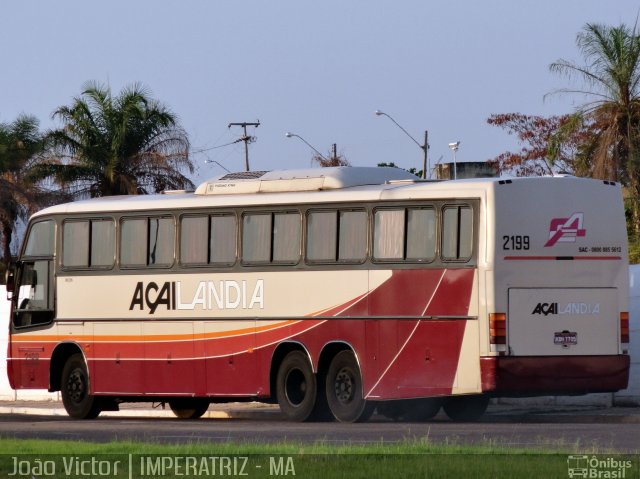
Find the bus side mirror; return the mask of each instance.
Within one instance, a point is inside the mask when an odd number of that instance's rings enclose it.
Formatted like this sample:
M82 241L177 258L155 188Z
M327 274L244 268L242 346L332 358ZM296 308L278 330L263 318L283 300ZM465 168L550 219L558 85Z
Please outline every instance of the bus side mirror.
M15 263L10 263L7 267L5 274L5 282L7 295L7 299L11 299L9 295L13 293L15 288L15 267L16 267Z

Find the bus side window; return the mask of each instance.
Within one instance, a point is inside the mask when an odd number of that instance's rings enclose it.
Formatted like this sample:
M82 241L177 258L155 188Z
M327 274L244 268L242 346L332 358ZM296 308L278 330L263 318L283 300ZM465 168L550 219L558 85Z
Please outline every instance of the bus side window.
M442 246L441 252L443 260L448 261L465 261L471 259L473 244L473 218L472 209L468 206L448 206L443 209Z
M339 220L339 237L338 260L346 262L362 262L366 259L367 247L367 211L340 211Z
M92 220L77 220L65 221L63 226L62 265L66 268L108 268L114 265L115 251L115 222L109 218Z
M397 262L414 262L429 263L435 259L437 230L436 225L436 216L434 208L420 208L384 209L377 209L374 216L374 248L373 255L374 261Z
M311 211L307 216L307 234L306 257L309 262L342 262L361 263L366 259L367 249L367 242L368 216L366 210L334 210L332 211Z
M248 213L243 216L242 249L242 263L251 263L295 264L299 261L300 253L301 224L299 212L281 212L261 213Z
M271 213L253 213L243 215L242 242L242 263L269 263L271 258L271 237L272 217Z
M236 262L237 250L236 243L237 225L236 216L231 214L211 215L209 246L210 264L231 266Z
M376 260L403 260L405 256L404 252L405 240L405 209L400 209L390 210L382 209L376 211L374 217L374 240L373 255Z
M72 268L77 267L89 267L89 232L90 228L88 219L81 221L65 221L63 228L63 241L62 266Z
M51 219L33 224L30 230L25 249L24 256L53 256L54 252L55 238L55 232L54 223Z
M22 259L17 263L15 292L12 299L14 305L12 322L15 327L35 326L50 323L53 319L54 314L53 295L51 289L53 277L52 265L55 248L55 222L51 220L45 220L33 224L29 229L24 252Z
M16 308L14 312L13 322L16 327L22 327L46 324L52 321L53 317L53 308L51 295L49 290L50 280L50 269L51 261L47 260L37 260L22 263L17 288Z
M312 211L307 216L307 225L306 256L309 261L314 262L336 262L337 240L337 211Z
M294 264L299 261L300 253L301 225L300 214L296 212L285 212L283 213L274 213L273 224L273 262L282 263Z
M194 265L205 265L208 261L208 242L207 242L209 227L209 217L202 215L200 216L192 216L182 217L181 221L180 240L180 260L181 264L189 266Z
M122 220L121 226L120 251L120 262L122 266L129 267L139 267L146 266L147 236L147 231L146 218L134 219L128 219Z
M426 262L430 262L434 260L436 256L437 230L436 213L434 209L430 208L408 208L407 213L406 259L409 261Z
M210 264L216 266L232 266L236 260L236 217L232 214L223 213L212 215L184 216L181 220L180 245L180 263L185 266L204 266Z
M107 219L91 220L90 265L94 267L100 267L104 268L113 266L115 259L115 223L111 218Z
M142 268L146 266L161 267L167 268L172 266L174 261L175 235L175 225L172 217L151 217L147 218L124 218L121 223L120 252L120 264L126 268Z
M148 248L147 264L153 266L161 266L168 267L172 265L174 260L174 237L175 235L173 218L166 218L149 217Z

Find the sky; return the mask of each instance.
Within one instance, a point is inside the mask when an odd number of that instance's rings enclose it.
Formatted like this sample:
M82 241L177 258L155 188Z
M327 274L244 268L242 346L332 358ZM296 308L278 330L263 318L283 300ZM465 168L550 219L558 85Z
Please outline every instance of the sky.
M542 0L525 2L509 0L352 0L240 0L149 0L71 1L3 0L0 5L0 122L12 122L21 112L37 116L43 130L60 126L51 116L54 109L72 102L88 80L108 84L114 93L138 81L178 116L191 141L195 183L225 172L216 162L233 172L245 169L243 143L215 149L240 137L242 129L228 127L229 122L260 122L260 127L248 131L258 139L248 147L251 170L309 168L313 151L296 137L286 139L285 132L296 133L327 156L332 143L353 166L374 166L381 162L393 162L404 168L422 167L422 150L386 117L373 115L376 109L388 113L421 144L429 131L430 162L452 161L451 142L461 141L456 161L483 161L518 147L512 137L485 122L491 114L513 112L540 115L567 114L585 99L545 93L571 85L568 79L549 73L548 64L561 58L581 62L575 43L576 35L586 23L633 26L640 11L640 4L629 0Z

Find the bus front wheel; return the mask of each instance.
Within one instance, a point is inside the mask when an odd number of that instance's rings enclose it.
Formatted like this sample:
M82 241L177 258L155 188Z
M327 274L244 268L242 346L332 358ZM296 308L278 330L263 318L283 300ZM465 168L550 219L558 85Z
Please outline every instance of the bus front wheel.
M447 416L454 421L467 422L476 421L480 419L487 409L489 402L489 397L485 395L474 395L468 396L462 395L447 398L443 405L443 409Z
M283 413L289 420L298 422L310 420L314 411L317 394L317 388L316 377L313 372L311 365L306 355L301 351L291 351L283 360L278 370L276 386L276 392L277 398L280 408Z
M87 367L82 354L78 353L70 356L63 368L61 382L61 393L63 404L69 416L75 419L91 419L95 418L99 415L100 411L99 399L90 394L90 388L89 377Z
M326 394L329 407L334 417L341 422L362 422L368 420L375 408L375 404L365 400L363 396L361 373L354 353L348 349L338 353L331 362L326 377Z

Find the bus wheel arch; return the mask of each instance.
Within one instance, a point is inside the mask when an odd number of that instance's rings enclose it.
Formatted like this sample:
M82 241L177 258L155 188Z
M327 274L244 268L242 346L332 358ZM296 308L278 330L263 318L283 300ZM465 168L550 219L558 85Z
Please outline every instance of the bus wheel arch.
M62 377L63 369L69 358L75 354L82 354L82 349L77 343L69 342L65 342L57 345L52 354L50 363L49 384L49 392L61 391Z
M302 343L292 341L288 341L279 344L272 354L269 373L269 388L272 401L277 402L276 388L277 384L277 377L280 366L285 357L292 351L300 351L307 355L311 364L311 358L309 353Z

